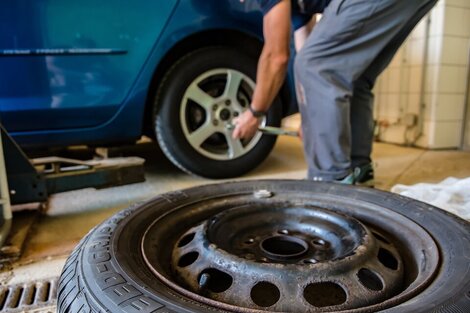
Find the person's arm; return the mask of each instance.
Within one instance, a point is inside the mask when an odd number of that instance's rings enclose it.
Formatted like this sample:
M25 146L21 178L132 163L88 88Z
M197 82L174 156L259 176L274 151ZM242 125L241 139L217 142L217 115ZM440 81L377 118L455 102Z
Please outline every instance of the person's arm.
M251 108L256 111L266 112L269 108L279 91L284 81L289 61L290 51L290 41L291 23L290 19L291 13L291 0L283 0L275 6L264 16L263 23L263 30L265 43L258 63L256 85L251 104ZM232 135L234 139L241 138L252 138L256 132L259 125L259 118L254 117L250 110L246 110L242 115L234 121L236 125Z

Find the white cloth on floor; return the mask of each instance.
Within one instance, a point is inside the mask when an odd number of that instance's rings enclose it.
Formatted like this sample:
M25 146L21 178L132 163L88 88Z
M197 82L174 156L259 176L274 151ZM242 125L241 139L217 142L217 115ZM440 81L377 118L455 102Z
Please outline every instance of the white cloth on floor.
M391 191L420 201L428 203L459 216L462 218L470 221L470 178L460 179L450 177L437 184L421 183L409 186L399 184L392 187Z

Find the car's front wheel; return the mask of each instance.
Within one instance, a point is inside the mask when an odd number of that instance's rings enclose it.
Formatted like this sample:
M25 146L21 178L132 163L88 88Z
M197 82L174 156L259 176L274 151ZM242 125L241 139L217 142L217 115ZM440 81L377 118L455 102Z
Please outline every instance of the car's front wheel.
M223 178L239 176L254 168L265 159L274 146L276 138L272 136L263 136L260 132L248 140L236 140L232 138L233 120L249 107L255 86L256 59L232 48L214 47L199 50L185 56L170 69L164 78L158 93L155 105L154 115L156 136L161 147L165 154L175 165L189 173L210 178ZM281 119L281 103L277 100L261 123L262 125L279 126Z

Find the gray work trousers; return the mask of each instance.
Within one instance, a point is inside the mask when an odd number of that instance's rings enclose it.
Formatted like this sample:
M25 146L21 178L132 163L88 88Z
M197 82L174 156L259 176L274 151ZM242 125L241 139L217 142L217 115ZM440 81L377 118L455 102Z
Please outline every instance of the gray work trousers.
M377 77L391 61L397 50L415 26L438 0L333 0L325 10L322 18L308 38L304 46L296 57L295 68L299 106L301 114L305 157L308 163L308 179L329 181L340 179L348 175L354 167L370 163L374 128L373 117L373 96L372 89Z

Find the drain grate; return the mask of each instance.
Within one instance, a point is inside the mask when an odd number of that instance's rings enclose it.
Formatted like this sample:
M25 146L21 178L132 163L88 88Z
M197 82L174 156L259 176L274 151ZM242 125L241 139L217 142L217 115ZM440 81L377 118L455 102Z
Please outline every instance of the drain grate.
M45 280L9 286L0 286L0 313L14 313L34 310L55 305L57 296L57 289L58 279L54 279L50 280Z

